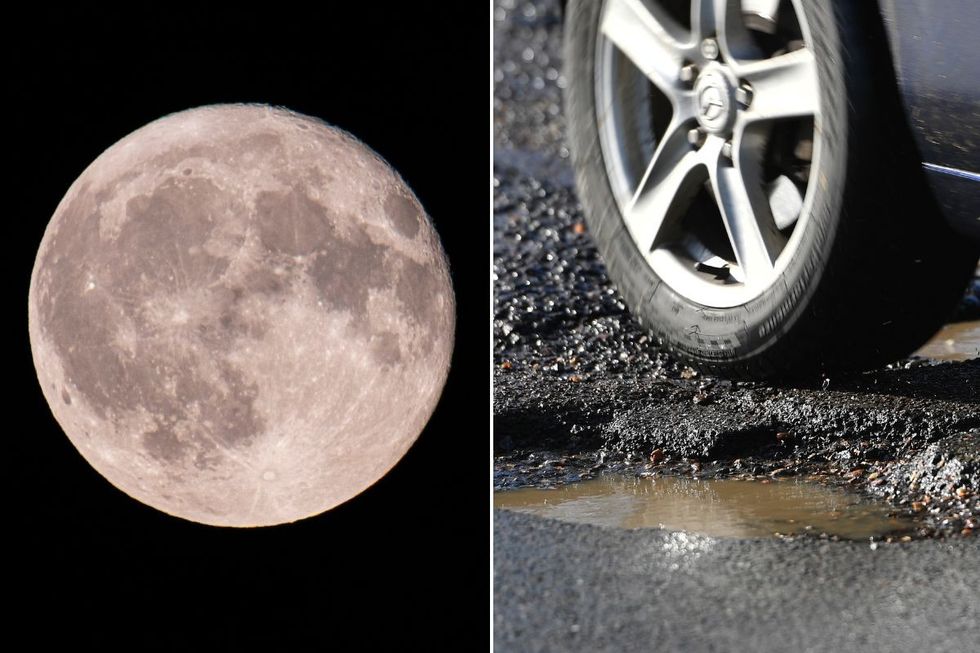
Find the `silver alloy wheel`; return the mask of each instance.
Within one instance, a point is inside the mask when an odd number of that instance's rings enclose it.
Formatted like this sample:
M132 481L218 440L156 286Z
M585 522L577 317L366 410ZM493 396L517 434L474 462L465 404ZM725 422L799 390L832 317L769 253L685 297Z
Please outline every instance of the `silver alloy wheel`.
M610 186L631 237L657 276L680 295L708 307L733 307L750 301L775 283L796 250L810 211L814 186L810 181L819 164L821 123L817 69L800 0L691 0L689 26L661 3L641 0L605 0L597 37L595 77L600 144Z

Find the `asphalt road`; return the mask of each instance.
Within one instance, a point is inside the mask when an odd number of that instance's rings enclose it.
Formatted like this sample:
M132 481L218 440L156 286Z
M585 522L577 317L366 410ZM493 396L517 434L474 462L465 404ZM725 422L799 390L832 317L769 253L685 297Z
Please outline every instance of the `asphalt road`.
M505 511L495 515L494 544L496 579L494 602L496 651L757 651L976 651L980 613L976 586L980 541L949 543L926 541L875 547L859 543L763 540L725 540L658 530L617 530L556 522Z
M915 542L848 543L817 539L728 541L667 532L607 530L494 511L494 629L496 650L851 650L859 646L880 649L974 650L977 646L977 585L980 553L975 532L980 514L980 360L938 365L912 358L869 373L786 385L735 383L701 376L657 350L627 311L593 247L573 187L561 109L560 13L556 1L500 2L495 4L494 345L494 487L561 484L611 471L749 477L805 475L878 497L920 520ZM980 311L980 281L973 281L955 318L976 318Z

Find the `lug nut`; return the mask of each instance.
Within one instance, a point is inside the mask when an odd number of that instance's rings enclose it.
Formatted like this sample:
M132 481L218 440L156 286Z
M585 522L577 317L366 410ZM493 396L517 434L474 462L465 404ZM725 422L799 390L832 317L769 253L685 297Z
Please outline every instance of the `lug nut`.
M681 81L689 84L694 82L698 75L697 65L689 64L681 68L679 76Z
M698 128L694 128L689 130L687 134L687 139L690 144L695 147L700 147L704 142L705 138L705 134Z
M747 86L741 86L735 90L735 99L743 108L747 108L751 103L753 97L753 93L751 88Z
M721 152L724 157L731 159L732 157L732 145L731 141L726 141L722 146Z
M700 48L701 54L706 58L710 60L715 60L719 53L719 49L717 41L711 38L709 38L702 41Z

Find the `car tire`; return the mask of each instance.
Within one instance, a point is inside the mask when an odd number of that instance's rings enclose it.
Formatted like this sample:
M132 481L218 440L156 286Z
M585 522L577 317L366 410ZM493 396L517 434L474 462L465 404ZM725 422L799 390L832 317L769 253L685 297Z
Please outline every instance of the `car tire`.
M806 376L872 368L901 358L926 341L951 314L977 264L978 248L949 231L929 191L902 110L881 20L874 2L783 0L780 11L796 13L755 33L749 16L730 11L705 18L668 0L659 5L641 0L570 0L566 9L564 41L565 107L577 187L590 231L613 280L634 316L676 357L707 372L735 378ZM807 63L806 72L791 78L767 71L765 79L752 71L776 69L788 54ZM638 24L657 36L655 47L637 46ZM660 41L693 44L696 49L669 51ZM814 103L813 115L782 116L808 110L801 96ZM687 154L678 134L684 134L696 160ZM706 34L716 17L719 25L708 39ZM792 91L804 77L806 92ZM786 36L768 38L786 25ZM671 181L679 169L688 179ZM711 123L719 114L728 126ZM637 124L647 131L633 138Z

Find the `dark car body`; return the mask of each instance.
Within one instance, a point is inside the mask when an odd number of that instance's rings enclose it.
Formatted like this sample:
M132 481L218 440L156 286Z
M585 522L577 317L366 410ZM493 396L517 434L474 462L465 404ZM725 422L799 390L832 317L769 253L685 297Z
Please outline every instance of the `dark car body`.
M920 0L879 0L906 115L916 139L926 173L936 197L946 217L957 230L980 240L980 67L980 3L975 0L946 0L939 2Z

